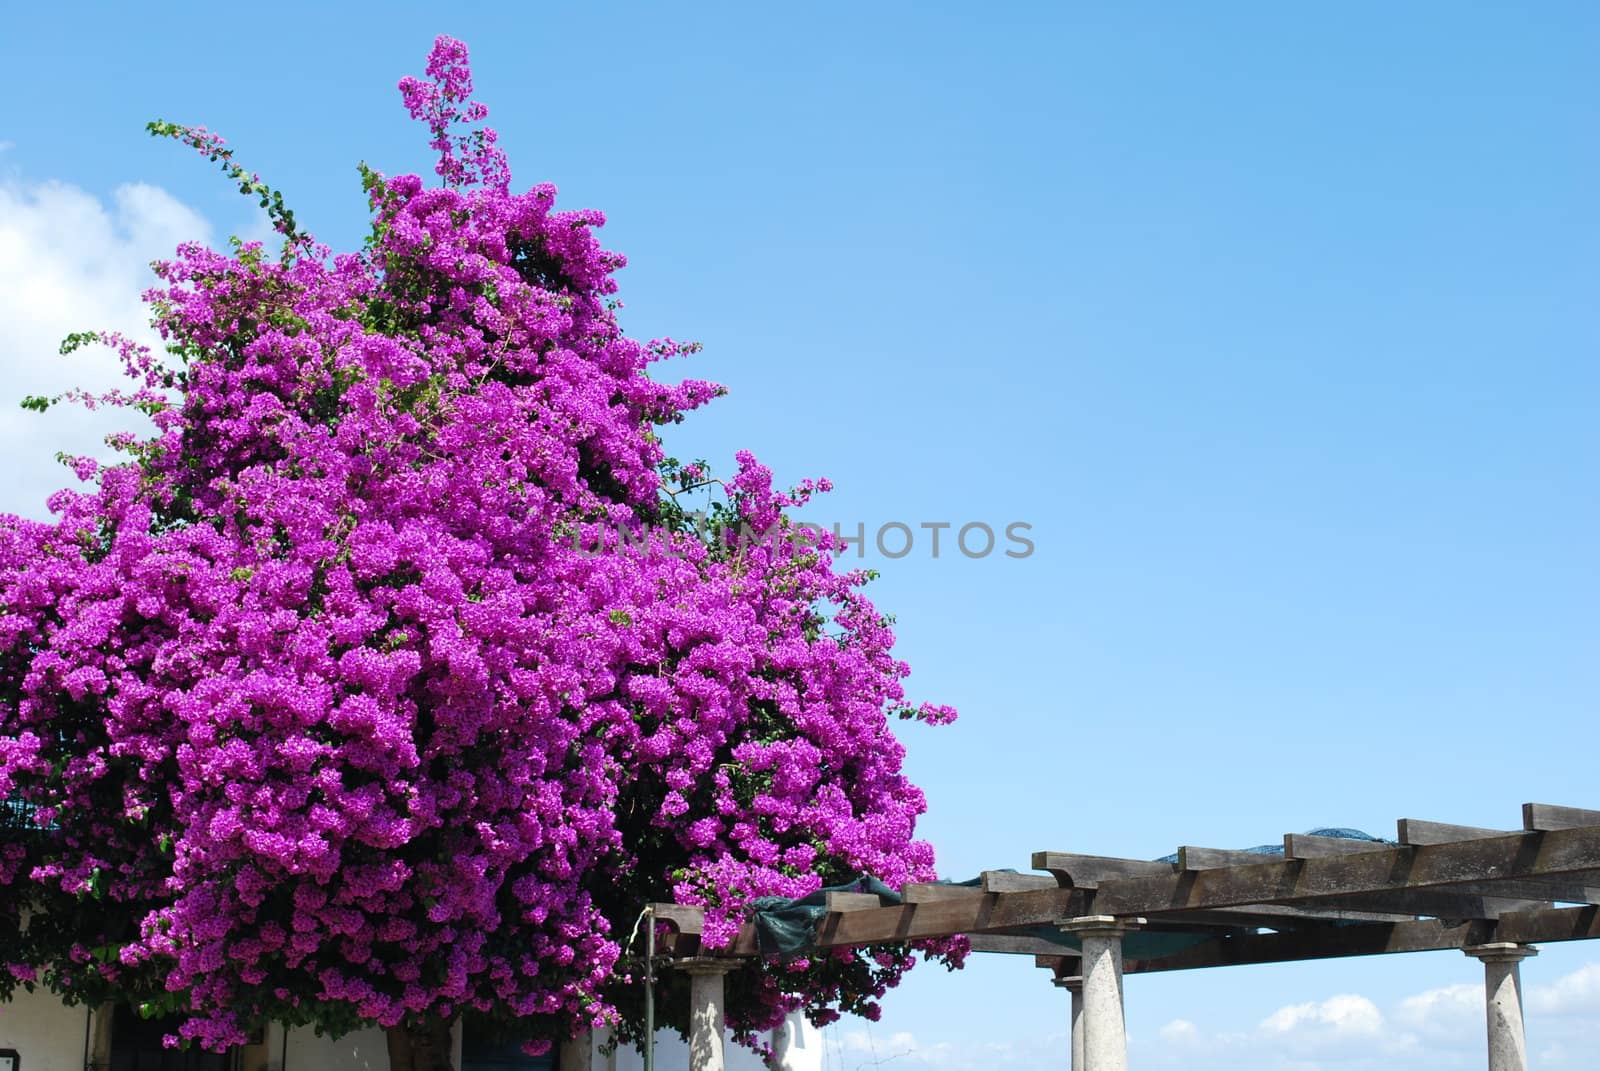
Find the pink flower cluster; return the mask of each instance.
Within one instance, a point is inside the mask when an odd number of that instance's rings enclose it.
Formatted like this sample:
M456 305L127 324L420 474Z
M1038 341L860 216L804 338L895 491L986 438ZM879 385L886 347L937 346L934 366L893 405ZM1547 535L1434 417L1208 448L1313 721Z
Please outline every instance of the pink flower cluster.
M667 525L666 460L656 431L721 392L713 383L658 383L648 366L686 348L625 338L609 301L622 258L597 244L600 213L558 211L548 184L516 195L492 132L455 133L487 112L473 102L464 45L440 37L423 80L401 82L407 109L430 125L445 187L364 171L375 219L367 249L331 257L304 241L278 262L247 242L230 255L189 244L157 269L164 285L148 295L170 364L114 337L138 389L106 400L152 411L156 435L115 437L127 463L77 469L93 486L53 497L54 524L0 517L0 795L31 807L29 858L0 846L0 883L46 906L96 901L94 916L0 949L13 974L80 992L97 985L178 993L185 1035L221 1047L262 1019L379 1024L479 1010L556 1038L613 1018L625 972L617 939L647 898L706 903L706 944L726 944L753 896L803 894L841 876L867 871L892 884L933 877L932 849L912 832L925 801L903 775L889 715L948 721L948 708L907 708L887 622L861 594L862 574L834 572L831 546L767 540L705 546ZM768 470L744 453L727 487L730 514L765 532L810 491L775 493ZM847 1000L838 985L808 992L808 971L763 965L750 1025L797 1004ZM652 525L651 540L579 552L569 534L587 527L600 538L628 523ZM909 962L890 956L871 977L879 993Z

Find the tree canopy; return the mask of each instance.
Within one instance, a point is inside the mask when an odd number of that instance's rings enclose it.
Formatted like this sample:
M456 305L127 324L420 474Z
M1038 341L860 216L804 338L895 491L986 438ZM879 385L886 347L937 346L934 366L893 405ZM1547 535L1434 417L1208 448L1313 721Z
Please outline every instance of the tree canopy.
M905 776L891 718L948 722L948 707L907 704L889 622L861 593L869 574L837 568L838 539L801 531L789 516L827 481L782 491L748 452L725 481L667 456L659 430L723 392L706 381L660 382L651 368L695 346L627 338L618 325L614 275L625 259L599 245L600 212L557 210L553 185L512 192L510 166L472 93L465 46L439 37L422 78L399 83L406 109L430 130L440 183L360 167L373 218L364 248L335 254L302 230L282 200L207 130L153 122L151 132L190 144L263 205L282 239L281 251L236 240L228 252L182 245L147 297L164 356L111 333L73 335L63 350L99 341L119 350L132 383L125 391L25 401L41 411L62 400L133 407L151 416L155 433L111 436L118 463L66 458L82 483L51 498L52 522L0 517L0 800L10 801L0 821L0 986L42 984L76 1000L128 999L182 1015L181 1035L215 1049L241 1041L259 1021L419 1030L468 1014L511 1025L535 1046L608 1022L636 1031L637 980L621 946L646 900L670 898L707 905L706 946L726 945L754 896L796 896L865 871L894 884L934 877L932 849L913 834L925 800ZM759 1030L802 1003L821 1021L843 1010L866 1012L911 961L882 948L753 965L729 1009L735 1024Z

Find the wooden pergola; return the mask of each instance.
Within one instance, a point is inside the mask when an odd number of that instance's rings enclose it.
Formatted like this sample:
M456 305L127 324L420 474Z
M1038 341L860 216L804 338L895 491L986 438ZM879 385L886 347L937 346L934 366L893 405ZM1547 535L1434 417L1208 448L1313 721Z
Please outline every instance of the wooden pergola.
M989 870L978 887L937 884L905 885L896 904L866 893L830 893L814 939L818 948L876 945L966 935L975 951L1029 955L1071 994L1071 1067L1076 1071L1127 1071L1122 975L1247 964L1454 949L1484 962L1490 1071L1526 1071L1519 965L1540 943L1600 938L1600 811L1526 803L1520 832L1401 819L1395 842L1285 834L1282 855L1182 845L1173 861L1151 861L1045 851L1033 853L1033 874ZM653 915L671 928L664 947L692 977L692 1071L722 1071L722 975L759 951L757 928L748 921L730 948L701 950L701 908L657 903Z

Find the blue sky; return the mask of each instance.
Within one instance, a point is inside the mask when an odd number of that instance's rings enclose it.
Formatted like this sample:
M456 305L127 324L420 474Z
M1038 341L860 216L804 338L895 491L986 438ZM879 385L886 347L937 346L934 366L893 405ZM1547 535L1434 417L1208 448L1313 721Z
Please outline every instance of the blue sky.
M1600 344L1600 139L1595 110L1600 9L1580 3L1495 8L1453 4L1038 6L700 6L404 5L27 7L7 13L0 56L15 92L0 113L0 361L17 394L99 374L61 366L53 341L81 326L136 327L140 264L184 237L259 231L249 206L200 160L141 131L156 116L218 129L324 241L348 248L364 229L357 160L394 172L428 167L425 139L400 108L395 81L419 69L434 33L461 36L520 184L554 180L566 206L605 209L608 242L631 258L622 282L629 331L701 339L708 349L677 369L730 384L733 393L673 432L673 452L723 463L747 447L789 480L827 474L839 489L807 510L817 523L1030 523L1029 558L930 556L925 531L907 558L883 561L874 597L897 617L915 694L960 708L955 727L907 732L911 770L932 801L924 827L952 877L1026 863L1035 848L1154 857L1184 842L1237 847L1325 824L1391 835L1397 816L1514 826L1524 800L1596 806L1593 739L1598 695ZM1464 956L1441 954L1130 979L1128 1025L1142 1066L1282 1068L1481 1065L1480 1021L1446 1015L1479 972ZM1056 1061L1065 1000L1027 961L984 959L959 977L919 970L888 1003L884 1023L833 1031L838 1066L994 1067ZM1600 1006L1600 950L1553 945L1523 970L1536 1001L1529 1046L1551 1067L1578 1067ZM0 410L0 438L15 468L0 508L37 513L53 452L88 430Z

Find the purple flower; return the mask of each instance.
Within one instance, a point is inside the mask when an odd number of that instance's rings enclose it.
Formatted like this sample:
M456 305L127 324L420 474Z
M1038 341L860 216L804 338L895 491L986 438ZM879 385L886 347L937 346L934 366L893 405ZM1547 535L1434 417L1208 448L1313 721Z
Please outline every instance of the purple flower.
M444 186L364 171L373 218L367 247L334 257L297 228L279 200L208 131L161 124L267 202L287 241L277 260L252 243L226 254L185 243L147 296L158 331L183 361L172 367L119 336L73 336L117 349L135 390L73 399L153 412L154 436L114 435L122 464L71 463L89 488L52 497L53 524L0 517L0 798L17 800L45 836L0 846L0 883L66 927L57 940L30 940L7 974L93 1000L108 989L186 994L181 1037L224 1048L262 1019L321 1015L331 1025L473 1012L525 1019L548 1038L615 1021L627 973L618 941L647 899L706 904L705 945L732 942L751 897L805 895L829 877L869 872L892 884L933 878L932 847L914 837L924 797L903 775L891 714L939 724L955 717L947 706L908 707L887 621L860 592L863 574L835 571L832 543L760 537L793 528L786 511L830 487L823 479L775 491L771 471L741 451L723 502L738 530L727 542L676 514L666 481L711 481L703 465L669 462L658 431L723 392L714 383L659 381L650 365L698 347L624 337L614 317L618 255L599 246L600 212L556 210L553 186L511 193L509 166L473 92L465 45L440 36L422 78L400 82L404 107L428 127ZM802 1004L820 1021L842 1009L865 1013L912 963L904 953L842 953L799 963L761 963L729 1012L740 1029L762 1028ZM0 939L20 932L19 911L0 906Z

